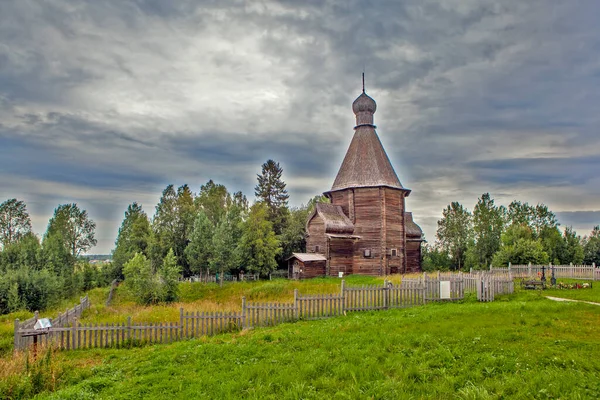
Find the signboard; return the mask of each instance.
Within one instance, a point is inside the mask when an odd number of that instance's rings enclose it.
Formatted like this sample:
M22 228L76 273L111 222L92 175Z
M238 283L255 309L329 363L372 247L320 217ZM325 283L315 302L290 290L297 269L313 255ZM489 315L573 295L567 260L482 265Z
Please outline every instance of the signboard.
M440 299L451 299L451 282L449 281L440 281Z
M344 272L339 271L338 273L338 277L341 278L343 278Z
M46 329L51 327L52 325L49 319L47 318L43 318L37 320L34 326L34 330Z

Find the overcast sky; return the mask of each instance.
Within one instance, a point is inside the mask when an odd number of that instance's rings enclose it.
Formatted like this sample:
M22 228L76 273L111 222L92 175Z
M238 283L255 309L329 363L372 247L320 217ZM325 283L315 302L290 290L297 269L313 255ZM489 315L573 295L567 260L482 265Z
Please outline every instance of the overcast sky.
M1 0L0 5L0 202L13 197L26 201L36 233L42 235L56 205L74 201L97 222L98 245L91 253L110 253L127 204L139 201L150 216L166 184L189 184L195 193L209 178L226 185L231 192L241 190L251 199L261 164L271 157L282 164L292 206L305 203L314 195L330 189L353 134L354 118L350 105L361 91L361 72L365 69L367 93L377 101L377 131L403 185L413 191L406 202L430 242L435 238L436 223L444 207L455 200L472 209L481 193L490 192L499 204L507 204L514 199L532 203L543 202L556 212L562 225L571 225L583 236L600 222L600 5L598 1L505 0L421 1L305 1L21 0Z

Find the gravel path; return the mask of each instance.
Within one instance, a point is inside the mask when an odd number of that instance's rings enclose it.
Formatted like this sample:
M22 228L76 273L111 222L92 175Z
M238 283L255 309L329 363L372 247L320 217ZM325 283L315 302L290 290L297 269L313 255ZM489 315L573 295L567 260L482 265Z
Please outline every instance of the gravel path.
M578 300L561 298L549 296L546 296L546 299L547 298L554 301L565 302L580 302L595 305L600 306L600 303L587 301Z

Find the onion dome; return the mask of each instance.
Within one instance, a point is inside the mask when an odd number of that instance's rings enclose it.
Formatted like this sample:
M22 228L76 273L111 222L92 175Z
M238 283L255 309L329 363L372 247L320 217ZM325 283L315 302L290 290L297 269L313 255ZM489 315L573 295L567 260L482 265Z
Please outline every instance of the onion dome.
M366 112L371 114L375 113L377 108L376 103L373 99L364 92L353 102L352 107L354 114L357 115L361 112Z

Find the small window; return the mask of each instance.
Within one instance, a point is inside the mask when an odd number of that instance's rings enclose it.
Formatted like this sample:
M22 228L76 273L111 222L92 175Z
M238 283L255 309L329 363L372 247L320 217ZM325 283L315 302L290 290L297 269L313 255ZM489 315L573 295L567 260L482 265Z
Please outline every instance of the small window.
M397 256L397 249L391 249L391 256L393 257Z
M318 253L320 251L320 247L321 246L317 245L315 247L315 253Z
M371 249L364 249L364 257L371 257Z

